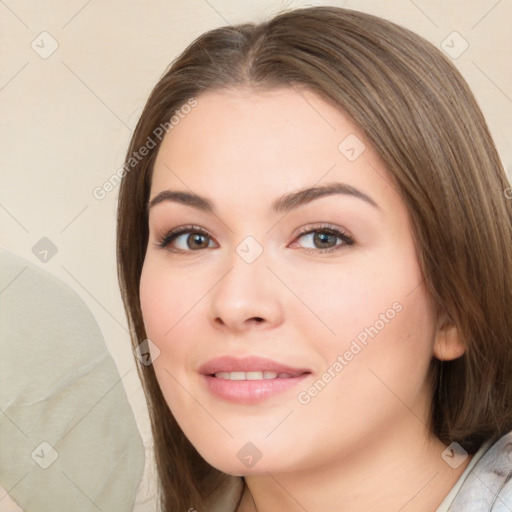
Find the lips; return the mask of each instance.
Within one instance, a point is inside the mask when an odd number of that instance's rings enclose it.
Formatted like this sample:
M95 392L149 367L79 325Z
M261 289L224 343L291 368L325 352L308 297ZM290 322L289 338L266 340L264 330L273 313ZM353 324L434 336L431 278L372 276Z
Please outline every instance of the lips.
M198 371L204 375L214 375L218 373L244 373L271 372L276 373L276 377L282 374L291 377L297 377L305 373L312 373L308 368L297 368L282 364L272 360L253 356L242 358L237 358L226 356L213 359L204 364Z
M253 356L244 358L236 358L228 356L214 359L204 364L198 371L202 374L209 391L217 397L234 403L251 404L261 402L269 398L292 388L311 374L310 369L287 366L272 360Z

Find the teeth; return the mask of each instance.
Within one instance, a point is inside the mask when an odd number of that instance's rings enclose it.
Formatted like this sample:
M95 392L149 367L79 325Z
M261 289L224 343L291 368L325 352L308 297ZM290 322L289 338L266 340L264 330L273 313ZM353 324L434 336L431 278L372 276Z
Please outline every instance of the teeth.
M219 372L215 373L215 377L218 378L230 380L259 380L281 378L291 378L292 375L285 373L281 373L269 371L253 371L251 372Z
M264 373L262 372L255 371L251 372L247 372L246 375L246 380L260 380L264 378ZM274 377L269 377L272 378Z

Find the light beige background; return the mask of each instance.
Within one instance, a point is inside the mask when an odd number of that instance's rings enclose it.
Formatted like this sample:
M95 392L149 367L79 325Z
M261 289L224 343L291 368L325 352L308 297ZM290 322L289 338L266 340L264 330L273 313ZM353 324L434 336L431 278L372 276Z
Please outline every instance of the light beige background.
M123 382L146 444L150 446L149 428L143 397L136 373L117 284L115 256L115 217L117 190L111 191L102 201L93 197L92 190L101 185L121 166L131 133L150 91L174 57L202 32L221 25L263 20L281 9L322 3L367 11L408 27L441 48L445 39L460 50L465 40L469 46L461 56L453 60L472 88L487 119L508 173L512 175L512 26L512 2L508 0L431 0L358 0L333 2L202 0L119 1L83 0L45 2L0 0L1 67L0 72L0 164L1 174L0 201L0 245L39 265L68 283L85 301L95 316L121 375L129 371ZM48 262L39 261L31 249L43 237L49 238L59 250ZM151 472L146 471L140 493L138 511L154 511L155 506L151 499ZM48 56L52 44L58 44L57 50Z

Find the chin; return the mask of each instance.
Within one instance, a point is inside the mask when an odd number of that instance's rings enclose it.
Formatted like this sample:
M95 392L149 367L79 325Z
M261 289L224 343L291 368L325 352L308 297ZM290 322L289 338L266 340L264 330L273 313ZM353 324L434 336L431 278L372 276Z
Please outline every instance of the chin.
M279 461L288 460L285 453L266 453L271 449L263 447L259 448L253 443L230 440L229 444L218 444L214 452L212 450L211 438L205 442L207 449L202 451L200 446L196 448L202 457L212 466L224 473L234 476L243 476L263 473L271 471L282 471Z

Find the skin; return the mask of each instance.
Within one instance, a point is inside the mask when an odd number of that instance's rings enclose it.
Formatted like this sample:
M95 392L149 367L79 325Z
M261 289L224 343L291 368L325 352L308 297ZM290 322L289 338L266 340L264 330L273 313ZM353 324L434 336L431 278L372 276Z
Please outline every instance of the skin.
M199 104L165 137L155 162L150 198L167 189L191 192L208 198L216 208L215 215L178 202L166 201L152 206L149 217L150 235L140 285L142 310L148 336L160 351L153 365L167 403L189 440L210 464L228 474L244 476L248 486L238 510L266 512L277 510L338 512L342 503L344 511L419 512L435 510L467 466L469 458L454 470L440 457L446 447L428 432L430 398L429 365L433 357L453 360L465 351L454 328L443 315L437 316L420 269L412 235L409 214L374 149L350 119L312 93L287 89L259 92L239 89L207 93L197 98ZM257 404L235 404L211 395L197 369L208 360L222 355L266 357L294 367L307 367L312 373L297 387ZM272 201L289 192L336 182L346 183L370 196L378 207L346 193L320 197L284 214L271 211ZM365 328L374 325L395 304L402 309L336 374L331 367ZM340 237L329 237L332 252L321 252L313 236L301 234L302 228L323 235L325 222L355 238L354 245L345 245ZM208 232L198 250L188 232L164 249L157 244L170 229L193 224ZM236 253L237 246L250 234L264 252L250 265ZM297 400L298 393L307 389L330 368L335 377L305 405ZM352 162L337 147L350 134L358 136L366 149ZM261 459L249 469L236 455L249 441L262 453Z

